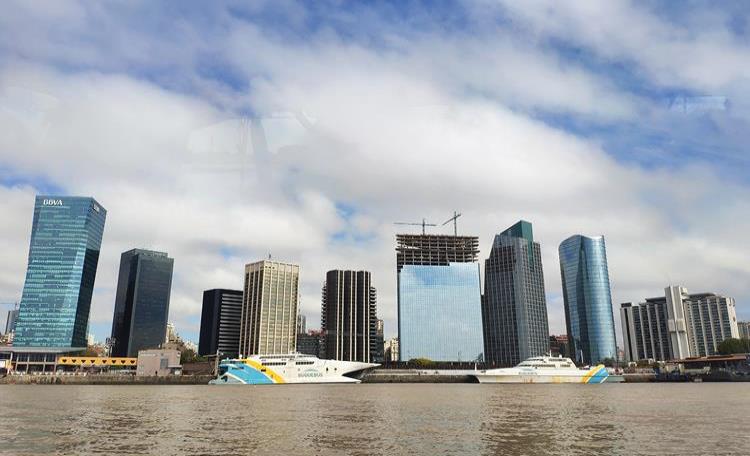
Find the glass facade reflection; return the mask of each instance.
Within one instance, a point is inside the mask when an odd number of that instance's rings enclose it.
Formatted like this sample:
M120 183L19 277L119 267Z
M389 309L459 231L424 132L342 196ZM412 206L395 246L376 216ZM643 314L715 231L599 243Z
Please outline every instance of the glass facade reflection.
M165 340L170 298L173 264L173 259L168 257L168 253L138 249L134 249L121 255L120 267L112 331L114 342L112 349L112 356L137 357L139 350L158 348Z
M106 210L91 197L36 196L27 272L19 311L14 342L14 347L85 347L89 314L106 215Z
M572 351L578 364L591 364L600 362L607 358L616 359L616 346L613 313L604 236L594 237L575 235L562 242L559 248L563 292L567 329Z
M405 361L415 358L426 358L436 361L471 361L483 358L483 334L482 329L480 280L479 265L475 263L452 263L442 266L404 265L399 272L398 291L399 295L400 351L400 359Z

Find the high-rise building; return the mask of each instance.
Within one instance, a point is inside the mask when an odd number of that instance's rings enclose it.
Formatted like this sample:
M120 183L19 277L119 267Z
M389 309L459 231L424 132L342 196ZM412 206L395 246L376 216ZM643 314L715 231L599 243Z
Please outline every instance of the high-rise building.
M6 321L5 329L4 333L7 334L11 332L15 331L16 324L19 312L19 309L8 310Z
M295 351L296 341L296 326L298 310L299 280L299 266L270 260L264 260L246 265L242 313L241 317L239 355L268 354L287 354Z
M375 336L377 320L376 315L376 290L371 284L371 274L367 271L333 270L327 272L322 291L321 329L325 338L325 358L348 361L371 362L372 340Z
M241 290L217 289L203 291L203 299L199 343L199 352L200 356L213 355L218 352L224 357L236 357L238 353L243 294Z
M398 338L392 338L384 341L384 362L387 363L398 362L400 358L399 351L399 343Z
M485 362L492 366L513 366L530 357L545 355L550 351L548 321L540 245L534 241L532 227L529 222L521 221L496 236L489 258L485 261L485 279L482 309L485 356Z
M706 356L715 354L719 344L725 339L739 336L734 300L711 293L689 294L685 288L678 286L670 286L665 289L665 297L649 298L637 305L630 303L623 303L620 310L625 357L626 361L634 361L651 359L660 361L682 359L694 356Z
M169 257L167 253L141 249L134 249L121 254L119 273L111 335L113 339L112 356L137 357L140 350L157 348L163 344L167 327L174 260Z
M371 335L370 342L370 356L371 362L376 363L382 363L384 360L384 321L381 319L376 319L376 322L374 335Z
M397 244L398 329L400 348L400 360L405 361L415 358L426 358L436 361L472 361L483 358L483 346L480 277L479 266L477 262L478 248L478 237L472 236L398 234L396 238Z
M36 196L26 278L17 321L14 342L15 347L85 348L89 314L105 221L107 212L97 201L89 197Z
M304 334L307 332L306 329L306 316L302 314L298 314L297 317L297 334Z
M573 359L579 364L594 364L609 358L614 360L616 356L616 341L605 241L603 236L593 237L574 235L561 243L559 247L563 293L567 330Z
M321 359L325 357L323 340L324 336L322 331L311 330L307 333L297 333L297 345L296 349L298 353L316 356L321 358Z
M746 321L744 322L738 322L738 328L739 338L744 339L750 339L750 321Z

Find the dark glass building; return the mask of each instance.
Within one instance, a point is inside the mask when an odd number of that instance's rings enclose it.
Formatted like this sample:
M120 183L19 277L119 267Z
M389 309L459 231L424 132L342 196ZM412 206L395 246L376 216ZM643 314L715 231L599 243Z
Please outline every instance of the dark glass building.
M167 253L138 249L122 252L119 274L112 330L113 341L112 356L120 356L137 357L139 350L156 348L165 342L174 260Z
M532 225L525 221L520 221L495 237L490 257L485 262L485 288L482 305L485 354L485 361L492 366L513 366L530 357L545 355L550 351L548 320L540 246L533 238Z
M91 197L36 196L27 271L15 332L14 347L85 348L89 314L106 215L106 210Z
M199 354L203 356L215 354L219 352L226 357L234 357L238 355L243 292L241 290L213 289L204 291L199 341Z
M371 274L367 271L332 270L328 271L322 293L322 303L321 320L324 337L325 357L331 359L350 361L371 362L372 357L378 355L372 352L376 347L372 343L377 331L376 304L376 290L371 285Z
M580 364L591 364L600 362L608 358L616 359L616 344L605 241L603 236L593 237L574 235L561 243L559 248L564 304L570 349L576 362Z
M436 361L468 361L483 360L483 348L480 274L478 261L478 238L473 236L427 235L398 234L396 250L398 299L398 328L400 348L399 354L401 362L416 358L426 358Z

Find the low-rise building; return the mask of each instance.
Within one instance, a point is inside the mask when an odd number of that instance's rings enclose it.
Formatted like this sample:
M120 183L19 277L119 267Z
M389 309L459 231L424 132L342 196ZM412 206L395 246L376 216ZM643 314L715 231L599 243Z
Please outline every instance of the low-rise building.
M150 350L140 350L138 355L136 376L156 376L177 375L181 374L180 353L177 349L152 349Z

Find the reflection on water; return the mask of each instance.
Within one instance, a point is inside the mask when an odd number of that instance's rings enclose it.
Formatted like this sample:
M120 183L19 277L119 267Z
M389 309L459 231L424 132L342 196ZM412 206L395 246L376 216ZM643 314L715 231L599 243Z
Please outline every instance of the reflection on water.
M524 455L568 454L624 455L639 454L750 454L747 412L750 407L750 387L746 384L529 385L417 384L413 385L151 386L0 386L0 454L153 454L157 455L248 454L430 454L501 454Z

